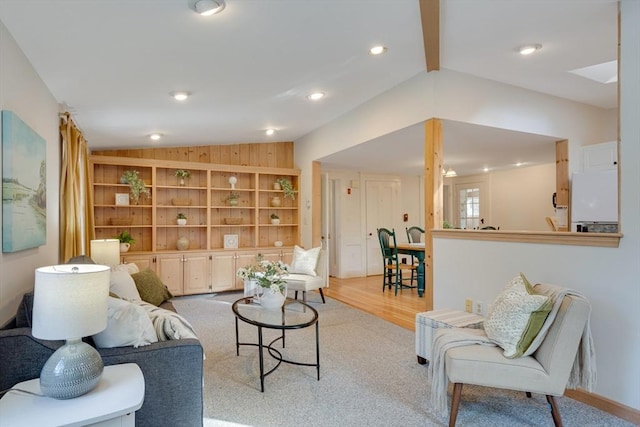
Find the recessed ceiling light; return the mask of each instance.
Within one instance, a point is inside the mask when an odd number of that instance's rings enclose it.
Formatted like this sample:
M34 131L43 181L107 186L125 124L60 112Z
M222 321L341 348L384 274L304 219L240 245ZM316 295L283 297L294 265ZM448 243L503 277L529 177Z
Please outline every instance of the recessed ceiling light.
M514 165L517 167L519 167L525 164L521 162L519 162Z
M198 13L203 16L210 16L217 13L221 12L226 6L224 0L189 0L189 7Z
M484 172L488 172L490 169L488 167L484 167L483 170Z
M307 97L309 100L316 101L322 99L325 95L325 93L323 92L315 92L313 93L308 95Z
M171 96L178 101L185 101L191 94L190 92L186 91L176 91L170 93Z
M265 131L266 135L270 136L274 134L275 133L275 129L270 128Z
M526 45L519 48L519 51L521 55L529 55L533 53L542 48L542 45L538 44L534 44L530 45Z
M387 50L388 49L384 46L378 45L379 46L375 46L369 49L369 54L374 56L382 54L386 52Z
M149 135L149 137L150 139L156 141L160 139L163 135L159 133L153 133Z

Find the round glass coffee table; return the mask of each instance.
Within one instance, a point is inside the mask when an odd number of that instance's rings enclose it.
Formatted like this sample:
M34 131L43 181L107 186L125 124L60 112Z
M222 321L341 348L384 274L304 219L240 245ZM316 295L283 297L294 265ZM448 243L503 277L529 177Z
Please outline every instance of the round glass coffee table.
M281 309L275 310L268 310L262 307L251 298L244 297L234 302L232 308L235 318L236 350L238 357L240 345L258 346L259 358L261 392L264 392L264 378L278 368L282 362L304 366L315 366L317 371L317 379L320 379L319 339L318 316L317 311L306 303L291 299L287 299ZM306 328L315 324L315 331L316 359L315 363L306 363L284 359L281 352L274 347L275 342L282 341L282 348L285 348L285 330ZM258 343L239 342L238 320L256 326L258 331ZM263 328L281 330L281 335L265 345L263 341ZM272 357L277 360L277 364L267 372L264 371L264 351L265 347Z

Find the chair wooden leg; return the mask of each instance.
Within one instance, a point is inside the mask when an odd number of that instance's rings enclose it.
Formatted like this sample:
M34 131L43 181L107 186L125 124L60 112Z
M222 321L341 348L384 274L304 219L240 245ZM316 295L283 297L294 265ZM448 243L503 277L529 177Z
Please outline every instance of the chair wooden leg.
M550 407L551 413L554 423L555 427L561 427L563 426L560 414L559 409L555 400L555 397L550 395L546 395L547 402L548 402Z
M325 303L325 298L323 293L322 288L319 288L319 292L321 296L322 302L324 305Z
M454 386L452 398L450 417L449 423L449 427L455 427L458 411L459 404L460 402L463 383L455 383Z

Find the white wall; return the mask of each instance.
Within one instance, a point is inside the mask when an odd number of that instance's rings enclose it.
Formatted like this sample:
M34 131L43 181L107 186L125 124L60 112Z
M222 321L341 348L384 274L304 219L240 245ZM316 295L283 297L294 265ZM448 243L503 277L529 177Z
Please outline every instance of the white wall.
M620 164L621 168L621 216L623 237L619 248L608 248L434 239L434 299L436 307L463 308L464 297L490 301L510 278L522 270L533 282L549 282L571 287L584 293L592 302L592 326L598 357L598 394L633 408L640 410L640 321L640 172L640 105L640 1L621 0L622 37L621 42ZM569 140L570 171L579 169L579 146L615 139L615 113L565 100L449 71L443 70L437 73L421 74L296 142L296 165L304 171L302 193L310 194L310 164L314 160L414 123L435 117L547 135ZM311 237L310 227L303 225L303 242L309 244Z
M60 164L58 126L58 106L55 100L15 42L2 22L0 22L0 109L12 111L36 132L47 141L46 181L47 189L47 229L46 244L40 247L13 253L4 253L0 255L0 326L9 320L15 313L23 294L33 289L34 271L37 267L58 263L59 205L59 183Z
M541 165L495 172L490 174L490 195L491 223L505 230L550 231L544 217L556 215L552 204L552 195L556 189L556 164L551 164Z

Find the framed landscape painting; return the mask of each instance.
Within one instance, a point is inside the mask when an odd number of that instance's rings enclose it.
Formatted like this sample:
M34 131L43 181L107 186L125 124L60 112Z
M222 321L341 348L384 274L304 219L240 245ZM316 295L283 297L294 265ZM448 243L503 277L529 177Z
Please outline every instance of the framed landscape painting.
M11 111L1 111L2 125L2 252L15 252L40 246L46 243L46 141L41 137Z

